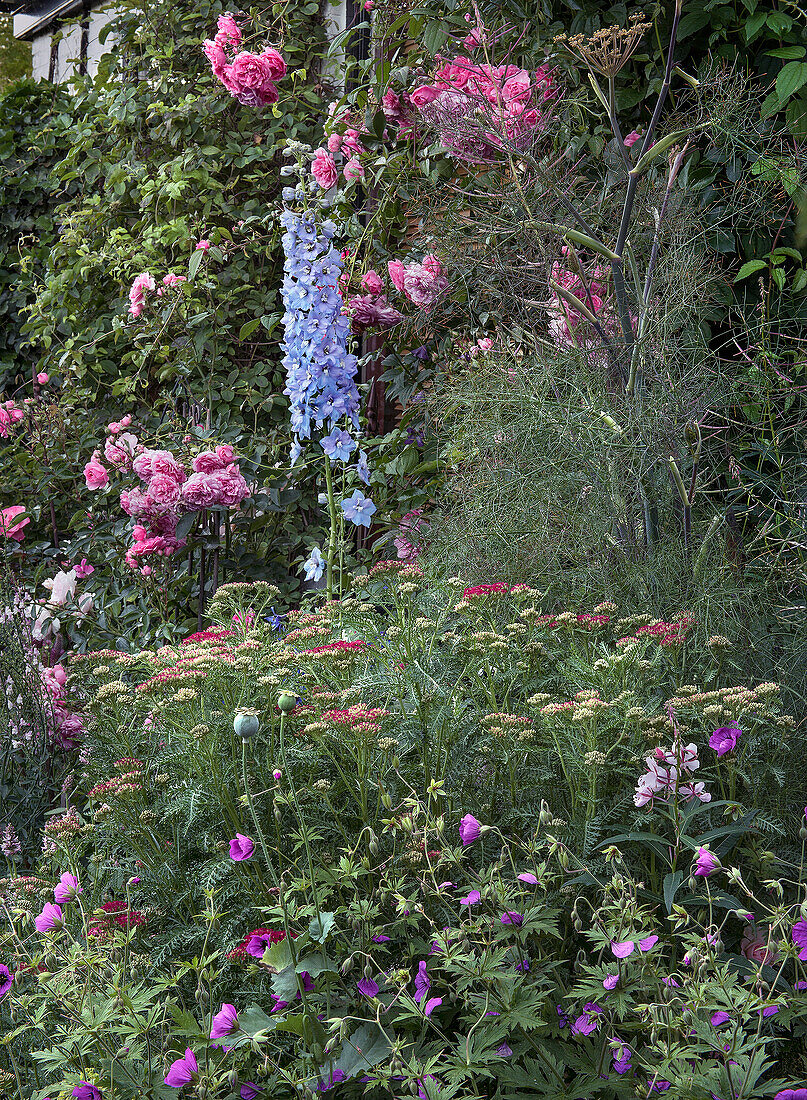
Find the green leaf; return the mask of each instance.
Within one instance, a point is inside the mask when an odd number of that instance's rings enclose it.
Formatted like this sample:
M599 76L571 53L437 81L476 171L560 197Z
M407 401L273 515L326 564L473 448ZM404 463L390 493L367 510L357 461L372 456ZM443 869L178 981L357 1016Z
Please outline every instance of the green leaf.
M789 46L781 48L766 51L766 55L772 57L787 60L802 58L807 52L807 48L800 46Z
M308 955L298 960L296 967L296 972L299 973L307 972L312 978L317 976L324 972L338 973L336 966L332 960L322 953L316 954Z
M243 341L247 338L257 329L261 322L261 318L255 318L241 325L238 337L239 341Z
M665 876L663 883L664 902L668 913L672 912L672 905L677 891L684 877L684 870L680 870L670 873Z
M711 19L710 13L705 11L696 11L690 13L682 18L679 25L678 34L678 39L682 40L688 37L707 26Z
M776 79L776 91L781 105L785 104L807 81L807 62L791 61L782 68Z
M180 518L177 524L176 531L176 538L181 539L188 535L191 529L194 525L198 517L198 512L193 511L188 513Z
M293 965L293 958L291 948L287 938L271 946L266 949L261 960L263 964L271 966L277 971L283 971L288 967Z
M760 116L763 120L770 117L778 111L781 106L778 94L775 87L769 94L763 102L760 109Z
M300 986L294 965L290 965L281 971L273 975L272 980L272 991L281 999L288 1002L292 1001L300 990Z
M767 269L768 265L767 260L755 259L743 264L736 276L734 280L735 283L746 278L755 272L763 269Z
M311 940L316 943L324 943L327 939L335 923L336 918L334 913L328 912L318 914L313 918L309 925L308 934Z
M334 1067L349 1077L353 1077L374 1067L388 1057L392 1049L391 1042L379 1026L373 1022L362 1025L344 1042L340 1056Z
M190 258L188 266L189 279L193 279L197 273L200 265L204 256L204 251L200 249L194 251Z
M253 1004L238 1013L238 1023L240 1030L249 1036L253 1036L260 1032L274 1029L276 1021L268 1016L261 1008Z

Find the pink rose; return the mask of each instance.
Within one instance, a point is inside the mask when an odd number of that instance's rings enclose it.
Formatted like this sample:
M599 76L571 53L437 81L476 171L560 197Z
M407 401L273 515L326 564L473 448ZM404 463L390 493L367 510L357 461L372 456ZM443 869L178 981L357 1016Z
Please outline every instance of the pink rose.
M364 175L365 169L358 160L352 157L345 165L343 169L344 178L349 181L359 179Z
M357 130L353 129L347 129L343 137L343 147L349 153L357 156L366 151L359 138L359 134Z
M164 286L173 287L178 285L187 280L185 276L177 275L170 273L163 277L162 282Z
M45 372L39 372L36 377L37 383L40 385L44 385L48 383L49 379L49 375Z
M319 186L324 190L328 190L336 184L338 177L338 171L333 156L326 150L321 148L316 150L315 157L311 167L311 172Z
M273 81L272 72L273 66L264 57L248 52L240 52L235 57L230 68L230 79L238 85L240 89L262 91L265 85Z
M109 475L107 469L102 465L98 459L94 456L84 467L84 471L85 481L88 489L93 490L97 490L106 486L109 480Z
M339 152L342 144L342 139L341 135L337 133L334 133L329 136L327 143L327 147L330 152L333 153Z
M147 495L137 488L130 490L123 490L120 495L120 502L122 510L131 517L135 518L144 514L147 510L149 505Z
M193 473L184 484L181 489L180 497L182 504L192 510L210 507L217 502L217 486L214 481L214 475L201 471Z
M444 276L444 269L440 260L433 254L428 254L424 256L422 263L424 268L437 278Z
M148 498L158 504L173 505L179 501L181 485L176 478L164 473L155 473L150 480L148 486Z
M416 108L421 109L439 97L442 93L444 89L430 85L423 85L414 90L411 94L410 99L412 103Z
M0 510L0 532L4 537L21 543L24 537L24 527L30 522L30 518L18 519L27 512L24 506L10 506Z
M641 134L635 130L630 133L624 138L624 145L627 147L631 147L640 140Z
M520 71L505 81L502 90L503 96L506 102L517 101L523 102L529 98L531 91L531 81L530 74L524 70Z
M235 460L235 452L231 445L227 444L216 446L215 452L223 465L231 465Z
M193 459L192 466L195 473L211 474L222 469L226 464L215 451L207 451L201 453Z
M155 290L155 283L153 277L147 272L143 272L136 277L129 292L130 307L129 312L132 317L138 317L142 312L145 306L147 292Z
M465 88L472 73L476 74L480 71L470 58L458 57L436 71L435 76L436 82L443 87L453 87L459 89Z
M440 295L447 289L448 283L443 274L437 274L422 264L414 264L406 267L404 279L404 292L411 301L425 310L429 309Z
M206 40L203 47L204 52L211 64L211 68L214 75L220 80L228 66L227 56L221 45L215 41Z
M200 239L195 246L195 251L201 251L206 252L210 250L211 244L210 240L204 239Z
M216 503L232 507L240 504L243 499L249 495L249 488L236 463L210 476L210 481L215 483Z
M151 476L158 474L165 475L176 481L181 485L186 479L185 471L170 451L164 450L149 451L150 461Z
M396 260L388 261L388 270L390 278L397 291L404 292L404 281L406 269L404 264L400 261Z
M113 438L108 438L105 443L104 453L107 460L113 467L128 467L132 461L138 441L135 435L125 432ZM117 430L120 430L121 425L116 425Z
M279 52L275 48L267 47L260 56L268 68L271 80L276 82L285 76L287 71L287 66L285 61Z
M387 119L393 121L399 119L401 114L401 97L390 88L384 95L382 101L382 108Z
M362 288L369 294L375 296L380 296L383 292L383 283L378 273L374 270L370 270L362 277L361 282Z

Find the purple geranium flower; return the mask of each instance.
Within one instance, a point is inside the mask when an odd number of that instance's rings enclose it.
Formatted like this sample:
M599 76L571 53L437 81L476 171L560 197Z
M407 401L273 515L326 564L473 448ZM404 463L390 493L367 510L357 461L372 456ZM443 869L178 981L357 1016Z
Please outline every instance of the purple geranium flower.
M238 1015L235 1007L231 1004L223 1003L220 1010L213 1018L210 1034L210 1040L222 1038L230 1034L238 1028Z
M629 1048L623 1044L619 1049L613 1051L613 1069L617 1074L621 1075L627 1072L631 1069L631 1052Z
M367 997L376 997L379 991L379 987L376 982L370 978L364 977L357 983L357 987L360 993Z
M796 1089L786 1089L778 1092L774 1098L774 1100L807 1100L807 1088L798 1088Z
M13 974L5 964L0 964L0 999L9 991L13 984Z
M563 1008L560 1006L556 1006L556 1010L558 1015L558 1023L561 1030L566 1028L569 1023L569 1019Z
M603 980L602 984L605 989L609 991L613 990L619 982L619 975L609 975Z
M531 872L525 872L518 875L518 880L524 883L532 885L538 885L538 879L536 875Z
M476 841L481 836L481 824L473 815L467 814L462 819L459 826L459 832L461 841L464 846L468 846Z
M512 1056L513 1052L509 1045L505 1042L498 1047L496 1051L497 1055L504 1058Z
M372 937L372 942L377 943L391 942L391 937L387 936L383 934L377 934Z
M418 966L418 972L415 978L415 994L414 999L416 1003L419 1003L432 986L427 971L427 962L421 961Z
M246 946L246 950L248 954L257 959L261 960L266 950L274 944L271 932L261 932L250 936Z
M241 1086L240 1092L241 1100L255 1100L263 1090L263 1088L250 1081Z
M59 883L54 889L54 898L57 903L62 904L69 902L75 899L78 893L82 893L82 889L79 885L77 878L68 872L61 874Z
M164 1079L164 1083L174 1088L180 1088L191 1082L198 1073L198 1063L191 1049L187 1048L184 1057L176 1060L172 1063L167 1074Z
M710 1019L710 1022L713 1027L718 1027L730 1020L730 1014L721 1010L714 1012Z
M516 926L520 926L523 922L523 915L515 911L507 911L500 918L502 924L510 924Z
M88 1082L82 1081L72 1090L72 1096L78 1100L102 1100L102 1093L96 1086Z
M792 940L800 948L799 955L800 961L807 961L807 921L801 921L794 924L792 931Z
M652 948L658 941L659 937L656 935L652 935L638 941L638 945L641 952L646 952L652 949Z
M235 838L231 839L229 843L229 850L230 858L235 861L244 861L250 859L254 852L254 843L251 838L237 832Z
M47 902L44 906L42 911L35 919L35 925L38 931L42 933L52 930L57 930L63 928L63 914L59 905Z
M584 1005L584 1010L582 1014L576 1018L571 1028L572 1035L579 1035L588 1036L597 1030L599 1026L599 1022L598 1017L602 1014L602 1010L596 1003L590 1002Z
M428 1000L424 1006L424 1015L428 1017L431 1015L435 1008L439 1007L443 1002L441 997L433 997Z
M707 848L699 847L697 853L696 867L694 872L695 876L708 877L720 868L720 862Z
M631 940L619 942L611 941L611 949L614 956L619 959L624 959L630 956L633 952L635 948L635 943Z
M731 725L717 729L712 733L709 739L709 744L716 752L719 758L735 748L742 731L736 723L732 723Z
M470 906L478 903L481 899L481 893L477 890L471 890L468 895L460 900L460 904Z

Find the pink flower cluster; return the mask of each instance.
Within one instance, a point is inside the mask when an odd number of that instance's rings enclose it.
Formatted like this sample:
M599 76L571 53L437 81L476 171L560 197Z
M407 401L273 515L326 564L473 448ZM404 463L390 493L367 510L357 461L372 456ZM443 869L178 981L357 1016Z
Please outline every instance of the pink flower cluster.
M217 506L236 507L249 495L249 488L239 468L233 448L227 443L193 457L190 475L171 451L146 449L133 433L125 431L131 423L131 416L124 416L120 422L113 422L107 427L108 434L103 453L107 462L116 469L134 472L143 484L121 491L120 500L123 511L134 519L133 542L125 556L126 564L148 577L152 571L150 560L169 557L186 544L175 537L178 519L184 513ZM97 449L83 471L88 489L101 489L109 483L109 471L101 461L101 451Z
M287 67L284 59L276 49L267 46L259 55L240 50L242 33L230 12L219 15L217 32L213 40L204 41L204 52L211 64L213 73L231 95L244 105L255 108L276 103L280 97L275 83L286 75ZM228 54L233 54L231 61Z
M351 296L347 301L347 312L351 319L353 331L358 333L370 328L389 329L401 322L404 317L399 311L389 304L382 279L375 270L370 270L362 277L361 284L364 294Z
M698 799L703 802L711 802L711 794L706 791L703 782L693 782L694 773L700 765L697 747L694 743L684 746L677 740L671 749L656 748L653 754L645 759L649 770L638 780L634 801L636 807L642 807L656 799L667 802L677 794L681 798L688 801Z
M415 88L409 96L410 102L435 129L443 147L458 158L477 163L492 159L507 142L520 148L526 146L545 122L541 107L556 97L556 86L550 70L543 66L531 73L514 65L493 66L486 63L479 65L468 57L457 56L447 61L436 71L432 82Z
M420 263L405 263L395 260L388 262L389 275L394 287L425 313L429 312L439 297L445 293L449 285L441 261L433 254L427 254Z
M186 277L169 273L162 278L162 287L157 287L153 276L147 272L143 272L136 277L129 291L129 314L134 319L138 318L144 311L147 301L148 294L156 291L156 297L162 297L166 288L172 289L187 281Z
M24 414L24 410L12 400L9 400L4 403L0 403L0 438L8 438L11 433L11 428L23 418Z
M423 518L423 509L419 508L409 512L402 517L399 524L399 531L394 540L398 560L411 561L415 560L420 552L418 534L419 529L428 526Z

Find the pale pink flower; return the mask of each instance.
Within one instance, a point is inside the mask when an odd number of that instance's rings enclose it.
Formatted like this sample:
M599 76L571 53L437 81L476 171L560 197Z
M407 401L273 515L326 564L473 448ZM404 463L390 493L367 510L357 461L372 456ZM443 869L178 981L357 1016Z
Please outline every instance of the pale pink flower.
M195 251L202 251L206 252L210 250L211 244L210 240L205 239L200 239L195 246Z
M97 451L85 466L83 471L87 488L91 490L96 490L104 487L108 484L109 476L107 469L103 466L99 460L99 455Z
M379 296L383 293L384 287L381 279L376 270L372 269L365 273L361 280L362 288L369 294L375 296Z
M207 508L218 502L218 488L213 479L213 475L208 472L199 471L192 474L183 485L181 491L181 503L191 509L200 509Z
M328 137L327 146L328 150L332 153L338 153L342 144L342 139L341 135L337 133L333 133Z
M405 265L400 261L396 260L388 261L388 270L390 278L397 291L404 292L404 280L406 269Z
M760 964L775 965L779 959L778 953L770 947L765 937L758 932L755 927L751 926L745 929L740 946L741 953L750 961Z
M338 177L337 167L333 157L327 150L321 148L316 150L315 157L311 167L311 172L319 186L324 190L328 190L336 184Z
M343 148L350 154L357 156L366 151L360 140L360 136L357 130L348 128L343 136Z
M149 272L143 272L136 277L130 289L129 294L130 307L129 310L130 315L135 318L140 315L145 307L147 292L155 291L155 281Z
M356 180L362 178L365 172L364 168L357 159L352 158L344 165L343 173L344 178L349 181Z
M148 490L148 497L157 503L172 506L178 502L180 496L181 484L176 478L164 473L155 473L149 481Z
M192 466L195 473L199 473L210 474L223 469L226 464L220 456L214 451L205 451L196 456L192 461Z
M110 464L117 468L126 467L130 465L135 454L138 441L135 435L131 433L123 432L107 439L104 448L104 456ZM115 425L118 430L123 425Z

